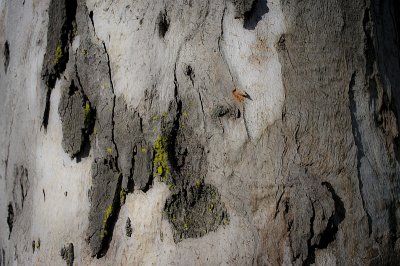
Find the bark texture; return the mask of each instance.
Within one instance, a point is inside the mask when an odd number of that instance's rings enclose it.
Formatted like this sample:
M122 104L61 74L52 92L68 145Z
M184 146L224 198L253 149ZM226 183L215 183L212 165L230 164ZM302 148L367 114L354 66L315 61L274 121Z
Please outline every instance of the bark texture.
M25 0L0 3L0 43L1 47L0 82L1 159L0 168L0 264L137 265L394 265L400 264L400 61L400 5L396 0L312 1L273 0L169 1Z

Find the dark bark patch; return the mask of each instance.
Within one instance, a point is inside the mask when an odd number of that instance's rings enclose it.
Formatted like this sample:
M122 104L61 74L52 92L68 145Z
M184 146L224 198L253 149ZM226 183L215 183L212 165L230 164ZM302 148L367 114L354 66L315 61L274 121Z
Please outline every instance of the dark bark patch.
M8 67L9 65L10 57L10 53L9 44L7 40L4 45L4 65L6 75L7 73Z
M269 12L269 8L267 6L267 0L254 0L252 4L252 8L248 11L244 13L244 22L243 27L248 30L253 30L257 27L258 22L262 20L262 16L268 12Z
M68 88L64 88L62 94L58 110L62 121L63 137L62 145L65 152L67 152L71 158L77 158L78 163L83 158L88 156L90 149L90 135L92 134L95 122L96 114L96 109L93 107L88 98L83 92L82 88L78 88L80 84L75 84L73 80Z
M326 187L331 194L334 202L334 211L332 215L329 219L326 227L324 231L320 235L318 243L311 245L310 241L314 235L313 229L313 225L315 218L315 210L313 205L313 215L311 219L311 224L310 228L311 232L311 237L308 242L308 255L306 260L304 261L303 265L313 265L315 262L315 253L316 249L324 249L328 247L328 245L336 239L336 235L338 231L338 227L340 223L344 220L346 213L343 201L341 199L336 193L331 184L327 182L323 182L322 185Z
M72 39L73 35L73 26L75 19L77 4L76 0L68 1L70 0L51 0L49 8L49 19L47 35L47 45L42 68L42 78L46 86L44 96L44 108L42 121L42 125L46 130L47 126L50 109L50 102L51 90L54 88L56 81L65 70L69 57L69 43Z
M161 12L158 17L157 19L157 23L158 27L159 37L163 39L168 31L170 24L170 20L166 12Z
M131 222L130 218L128 217L126 221L125 228L126 235L127 237L131 237L132 233L132 229Z
M262 20L262 16L270 11L267 5L267 0L229 0L234 4L235 8L235 13L234 15L235 19L243 19L243 28L247 30L253 30L257 27L258 22Z
M91 198L91 207L89 213L89 225L88 234L90 246L92 252L92 256L96 256L98 258L103 257L107 251L112 238L114 227L118 217L121 205L121 190L122 176L116 169L116 164L113 158L109 157L110 158L100 158L95 160L92 165L92 172L93 184Z
M216 188L210 185L198 184L198 185L183 190L171 196L167 201L165 207L165 212L167 217L173 228L174 239L175 243L187 238L196 238L201 237L211 231L215 231L221 224L229 224L229 218L224 205Z
M24 206L25 200L27 196L28 192L30 186L28 173L28 169L21 165L19 166L16 165L14 169L13 195L13 199L15 208L15 215L19 215L22 211Z
M184 73L190 80L192 84L192 86L194 86L194 82L195 74L191 66L192 65L187 65L185 69Z
M71 243L67 244L69 245L63 247L60 251L60 255L62 258L62 259L66 261L67 266L72 266L74 261L74 245Z
M8 211L7 222L9 229L9 240L12 232L14 221L14 211L12 203L10 202L8 205Z
M182 110L190 108L182 102L178 93L178 83L175 79L175 100L171 102L169 109L161 121L162 135L158 137L154 145L154 164L153 169L155 177L166 183L173 194L168 198L164 208L165 215L171 224L173 229L174 241L177 242L187 238L196 238L201 237L211 231L215 231L220 225L229 223L229 216L217 188L210 185L204 184L204 178L207 167L206 158L202 141L195 135L193 127L198 123L188 113Z
M235 7L235 12L234 16L236 20L237 19L244 18L244 14L252 9L253 2L258 1L256 0L231 0Z

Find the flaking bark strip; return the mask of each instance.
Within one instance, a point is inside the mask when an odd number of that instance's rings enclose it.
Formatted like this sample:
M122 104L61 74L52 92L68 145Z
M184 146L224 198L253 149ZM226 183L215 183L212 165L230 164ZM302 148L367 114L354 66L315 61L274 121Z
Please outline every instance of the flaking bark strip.
M92 172L94 183L93 183L91 199L91 207L89 213L89 224L88 235L92 256L101 257L105 255L112 237L114 226L120 210L120 197L122 176L115 168L115 163L111 157L109 158L100 158L94 161L92 165Z
M63 135L62 145L65 152L72 158L76 157L78 161L89 154L90 146L90 138L89 138L93 131L96 113L96 111L81 88L78 88L80 84L76 84L72 81L68 88L63 89L58 111L60 115L62 123Z
M51 0L49 7L49 18L47 36L47 40L46 53L45 53L41 75L45 85L42 95L42 105L43 111L42 116L42 125L46 130L50 111L50 101L51 91L54 87L57 80L66 68L69 56L69 44L73 37L73 26L75 19L77 4L76 0Z

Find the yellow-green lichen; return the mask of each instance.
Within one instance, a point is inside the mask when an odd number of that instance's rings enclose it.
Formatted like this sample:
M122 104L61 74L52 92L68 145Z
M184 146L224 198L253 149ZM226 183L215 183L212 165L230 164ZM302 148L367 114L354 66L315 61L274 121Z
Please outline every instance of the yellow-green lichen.
M228 226L230 222L229 219L225 218L223 219L223 223L226 227L227 224Z
M155 172L154 174L159 177L161 181L166 181L168 178L169 173L170 169L168 162L167 143L167 139L168 138L159 136L155 142L154 145L155 155L153 163L154 170L155 168Z
M59 44L56 48L55 54L54 65L57 65L62 57L63 57L63 53L62 49L60 45Z
M73 27L73 35L76 36L78 35L78 31L77 24L74 20L72 23Z
M214 208L214 204L210 204L208 211L211 213L213 213Z
M106 151L108 155L112 155L113 151L112 147L108 147L107 146Z
M88 54L88 53L87 49L82 49L82 53L86 58Z
M105 212L104 218L103 220L103 224L102 231L100 237L102 238L106 237L108 233L107 230L108 225L110 217L112 216L113 212L113 206L111 203L107 208Z
M91 110L90 105L90 103L88 102L86 102L85 107L85 115L89 115Z
M144 153L148 152L147 151L147 149L145 148L141 148L141 152Z
M157 169L157 174L161 176L163 173L163 167L161 166L160 165Z
M121 189L120 194L120 205L123 206L121 205L125 204L126 197L127 191L125 189Z
M184 223L183 226L183 230L186 231L190 228L189 227L187 223Z
M90 103L87 101L84 108L84 122L85 128L88 128L90 126L92 118L92 111Z

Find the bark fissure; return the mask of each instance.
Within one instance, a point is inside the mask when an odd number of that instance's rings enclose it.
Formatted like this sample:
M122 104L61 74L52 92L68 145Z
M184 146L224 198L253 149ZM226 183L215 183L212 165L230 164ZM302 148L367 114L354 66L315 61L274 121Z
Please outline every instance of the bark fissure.
M8 66L9 66L10 56L9 42L7 40L4 45L4 64L5 74L7 74Z
M315 250L316 246L311 244L311 242L314 236L314 227L315 215L315 211L314 202L310 199L309 199L312 209L312 214L310 218L310 230L309 237L307 240L308 253L306 258L303 262L303 265L308 265L306 266L313 264L315 261ZM297 259L295 256L295 260Z
M357 72L354 72L351 77L348 93L349 94L350 108L352 130L354 138L354 142L357 149L357 174L359 186L360 195L362 203L363 208L367 216L368 221L368 225L369 235L371 235L372 231L372 220L370 215L366 207L365 198L364 200L363 183L361 172L361 161L365 156L365 154L358 122L357 115L357 105L355 97L355 93L354 88L356 84L356 78Z
M8 205L8 211L7 222L9 229L9 234L8 239L10 239L13 228L14 222L14 211L12 203L10 202Z
M8 166L10 153L11 139L12 132L13 130L14 116L12 116L11 119L11 121L9 129L8 137L9 141L8 141L6 157L4 161L4 177L7 181L8 170Z
M235 88L236 86L236 82L235 84L234 78L232 74L229 66L225 56L223 52L222 46L221 42L222 42L224 36L224 32L223 25L226 13L227 7L227 0L225 0L224 3L224 8L222 13L220 25L221 25L220 30L220 35L218 38L218 49L222 59L227 68L228 71L231 78L232 83Z
M118 149L117 145L115 141L115 114L116 98L112 77L111 67L109 55L104 41L102 42L103 44L104 50L107 57L108 75L111 88L113 95L112 117L112 141L114 145L116 153L116 157L115 158L116 162L116 167L119 172L118 162L119 152L118 154Z

